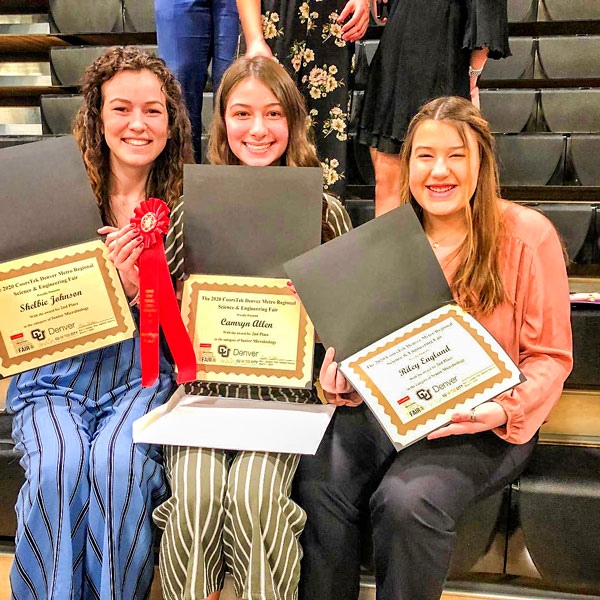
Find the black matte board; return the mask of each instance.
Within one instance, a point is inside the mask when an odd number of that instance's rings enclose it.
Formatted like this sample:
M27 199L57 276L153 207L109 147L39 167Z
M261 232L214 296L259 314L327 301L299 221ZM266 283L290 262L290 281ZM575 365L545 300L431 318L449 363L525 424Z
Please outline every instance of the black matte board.
M0 149L0 203L2 214L0 221L0 261L7 261L91 240L97 237L96 230L103 225L79 150L72 135L33 143Z
M190 273L274 277L286 277L283 263L318 245L321 237L322 191L322 171L318 168L185 165L184 173L186 271Z
M336 350L336 360L341 361L395 330L452 301L452 296L440 266L431 248L418 219L410 205L404 205L345 234L285 264L286 271L292 280L320 338L326 347L333 346Z

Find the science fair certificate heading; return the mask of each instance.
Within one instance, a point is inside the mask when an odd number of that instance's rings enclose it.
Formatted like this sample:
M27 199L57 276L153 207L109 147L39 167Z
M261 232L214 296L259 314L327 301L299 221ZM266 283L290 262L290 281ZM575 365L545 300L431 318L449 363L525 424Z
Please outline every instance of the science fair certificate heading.
M97 240L6 262L0 263L0 376L5 377L132 338L136 329L115 267L109 257L108 249L102 241Z
M262 278L204 275L193 275L185 281L182 302L182 316L196 353L198 380L219 382L306 388L311 386L314 348L314 328L304 308L289 286L289 280L280 278Z
M404 205L286 263L285 267L325 347L333 347L341 370L365 400L397 449L401 449L451 421L452 412L461 408L469 409L509 389L524 380L518 368L491 335L476 320L454 304L449 286L411 205Z

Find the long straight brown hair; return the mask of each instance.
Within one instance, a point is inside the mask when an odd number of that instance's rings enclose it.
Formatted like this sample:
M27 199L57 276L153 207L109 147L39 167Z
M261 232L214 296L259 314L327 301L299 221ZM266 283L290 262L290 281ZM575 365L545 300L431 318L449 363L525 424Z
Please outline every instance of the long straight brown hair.
M162 198L171 209L182 193L184 162L193 162L190 121L184 104L180 85L163 60L134 46L110 48L87 68L82 79L83 103L76 116L73 132L81 151L90 181L104 224L115 225L114 218L110 205L109 188L110 169L109 150L104 138L101 113L103 101L101 89L103 84L122 71L150 71L159 79L165 96L168 116L169 138L164 149L154 162L146 186L147 195Z
M269 89L281 104L288 126L289 134L288 145L282 159L282 165L298 167L321 167L308 127L308 115L304 99L288 73L281 65L272 59L263 57L250 58L243 56L232 63L225 72L216 95L214 116L211 124L207 156L209 163L219 165L241 165L240 161L233 153L228 145L225 115L228 99L234 87L247 78L253 78L262 83ZM327 204L323 200L322 217L322 241L326 242L336 236L326 219Z
M455 298L464 309L472 313L489 314L505 300L505 291L501 276L500 257L504 229L499 199L499 180L494 151L494 140L487 122L470 101L458 97L442 97L425 104L411 121L407 131L407 136L401 151L401 204L411 203L423 224L423 210L412 196L409 185L410 160L415 131L424 120L442 121L455 127L468 151L467 131L471 130L477 142L480 164L476 189L465 210L468 227L466 238L458 250L459 263L450 285Z

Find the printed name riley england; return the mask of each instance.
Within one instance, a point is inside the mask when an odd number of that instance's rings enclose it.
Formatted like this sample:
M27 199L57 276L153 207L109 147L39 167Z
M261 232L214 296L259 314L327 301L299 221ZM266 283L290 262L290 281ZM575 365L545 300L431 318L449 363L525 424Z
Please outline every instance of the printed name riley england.
M439 351L435 351L428 355L420 358L420 362L416 362L403 367L398 371L402 375L406 375L412 371L420 370L421 366L430 363L434 361L441 356L449 353L451 348L447 345Z

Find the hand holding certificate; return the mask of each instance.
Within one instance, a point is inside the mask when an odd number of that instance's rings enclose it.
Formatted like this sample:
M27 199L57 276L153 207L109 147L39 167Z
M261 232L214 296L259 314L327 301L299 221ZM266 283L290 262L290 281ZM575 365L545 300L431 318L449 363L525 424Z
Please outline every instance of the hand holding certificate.
M314 328L283 269L283 262L316 246L320 243L322 206L321 174L319 169L232 167L195 165L185 167L186 269L193 273L184 283L181 312L195 350L198 381L247 386L252 385L287 388L312 388ZM314 454L333 413L333 406L186 395L181 387L168 406L155 410L135 425L135 441L217 448Z
M131 338L135 330L129 307L116 270L109 257L109 251L99 239L91 241L101 223L96 205L78 149L72 138L67 137L2 150L0 161L4 195L11 210L4 211L0 233L3 240L0 267L0 377L4 377ZM26 171L35 164L36 178L32 179Z
M404 206L286 264L287 269L325 345L335 347L339 360L339 369L369 406L398 450L420 439L450 421L455 411L468 411L519 383L522 379L520 371L492 336L473 318L451 302L451 294L438 263L410 206ZM334 390L342 403L353 403L353 397L338 396L347 392L342 381L336 380ZM387 277L373 267L381 256L390 257ZM334 316L328 308L333 305L337 310Z
M198 380L234 383L311 388L314 342L314 330L303 306L291 290L282 265L285 261L318 245L320 241L322 204L321 175L319 169L236 167L186 165L185 170L187 268L194 274L185 282L182 303L182 314L196 353Z
M186 281L182 303L182 315L192 337L192 345L196 349L197 379L205 381L221 381L293 387L309 387L312 383L312 362L314 339L314 329L301 303L291 290L286 279L240 277L205 275L193 275Z

